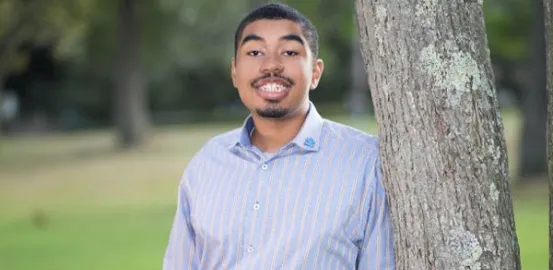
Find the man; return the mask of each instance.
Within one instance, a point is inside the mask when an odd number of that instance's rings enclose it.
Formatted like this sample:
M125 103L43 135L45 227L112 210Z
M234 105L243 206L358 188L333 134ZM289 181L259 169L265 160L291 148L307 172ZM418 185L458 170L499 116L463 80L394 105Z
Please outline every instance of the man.
M318 47L318 35L310 21L296 10L283 4L267 4L251 12L239 25L235 35L235 55L231 64L232 81L242 101L251 112L241 128L217 136L208 141L191 160L185 170L179 186L178 205L163 265L164 270L191 269L382 269L394 269L392 231L388 205L382 183L376 138L355 129L321 118L308 95L318 84L324 69L323 60L317 59Z

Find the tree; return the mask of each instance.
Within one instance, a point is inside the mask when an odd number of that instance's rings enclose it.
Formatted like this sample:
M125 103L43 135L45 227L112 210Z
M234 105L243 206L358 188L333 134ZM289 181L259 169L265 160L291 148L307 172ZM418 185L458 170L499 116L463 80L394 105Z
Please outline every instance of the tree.
M547 149L549 177L549 257L549 269L553 270L553 0L543 0L544 12L544 20L545 30L544 32L546 52L546 72L548 99L547 128L547 138L548 144Z
M359 114L365 114L368 110L367 105L368 101L368 97L367 97L369 89L363 61L359 45L358 35L353 35L352 41L351 60L351 82L349 94L349 107L350 113L354 115Z
M140 27L142 22L141 17L144 11L141 7L140 1L130 0L119 0L119 16L117 48L117 55L114 72L115 110L115 121L118 131L120 145L126 148L137 146L141 144L146 138L149 121L146 101L145 84L142 72Z
M2 103L2 95L5 77L12 67L14 61L17 56L18 49L23 42L33 38L37 33L42 23L51 21L41 19L37 19L39 12L44 9L46 5L49 1L9 1L5 0L0 2L0 106ZM0 114L0 125L4 119ZM3 129L0 126L0 135Z
M83 34L82 27L84 23L82 15L87 9L91 1L49 0L0 0L0 101L1 99L5 77L12 72L17 73L27 68L30 56L32 50L24 49L24 47L34 47L53 48L57 56L66 55L68 47L72 47L71 43L74 43L75 37Z
M357 0L356 7L362 53L367 69L376 118L379 124L380 152L385 186L389 195L395 235L396 264L398 269L521 269L508 176L506 148L502 121L499 113L484 24L482 1L473 0L427 1L406 0L386 1Z
M523 178L538 180L544 180L543 176L547 173L546 132L547 104L545 62L544 55L545 51L544 36L544 25L543 2L540 0L529 1L532 8L531 24L529 30L530 34L530 46L529 65L528 69L530 72L523 85L525 88L522 92L522 103L523 125L520 143L519 168L519 175L522 181L521 184L529 182Z

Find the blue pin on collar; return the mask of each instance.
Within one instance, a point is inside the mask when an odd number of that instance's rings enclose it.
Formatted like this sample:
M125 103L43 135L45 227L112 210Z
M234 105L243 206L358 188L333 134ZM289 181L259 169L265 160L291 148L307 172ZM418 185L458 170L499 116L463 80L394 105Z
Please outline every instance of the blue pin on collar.
M315 142L313 138L309 137L310 138L306 138L304 142L304 145L308 147L313 148L315 144Z

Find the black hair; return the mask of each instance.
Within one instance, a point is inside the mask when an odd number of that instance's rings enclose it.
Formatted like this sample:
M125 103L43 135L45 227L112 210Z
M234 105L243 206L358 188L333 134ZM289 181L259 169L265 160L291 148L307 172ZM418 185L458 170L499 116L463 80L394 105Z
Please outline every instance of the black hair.
M316 59L318 55L318 34L316 29L310 20L304 15L297 10L287 5L280 3L270 3L261 6L255 9L242 19L235 32L234 51L235 57L237 52L240 40L242 36L245 27L251 23L263 19L276 20L283 19L292 21L299 24L310 48L313 54L314 59Z

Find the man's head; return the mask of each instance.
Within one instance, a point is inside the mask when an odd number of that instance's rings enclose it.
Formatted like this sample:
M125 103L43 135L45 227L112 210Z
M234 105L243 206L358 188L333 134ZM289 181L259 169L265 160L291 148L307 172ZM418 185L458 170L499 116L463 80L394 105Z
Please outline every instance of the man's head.
M318 36L315 28L307 18L295 9L282 4L267 4L254 10L244 18L237 28L235 35L235 55L231 67L233 83L238 90L241 98L246 107L261 117L272 118L285 118L293 115L308 106L308 92L317 86L323 71L323 61L317 58L318 50Z
M301 28L303 34L308 43L314 59L318 57L319 46L318 43L318 34L316 28L308 18L292 7L279 3L272 3L261 6L252 11L245 17L241 21L236 30L234 40L234 51L235 57L242 37L244 29L247 26L251 23L256 21L265 19L270 20L290 20L298 24Z

